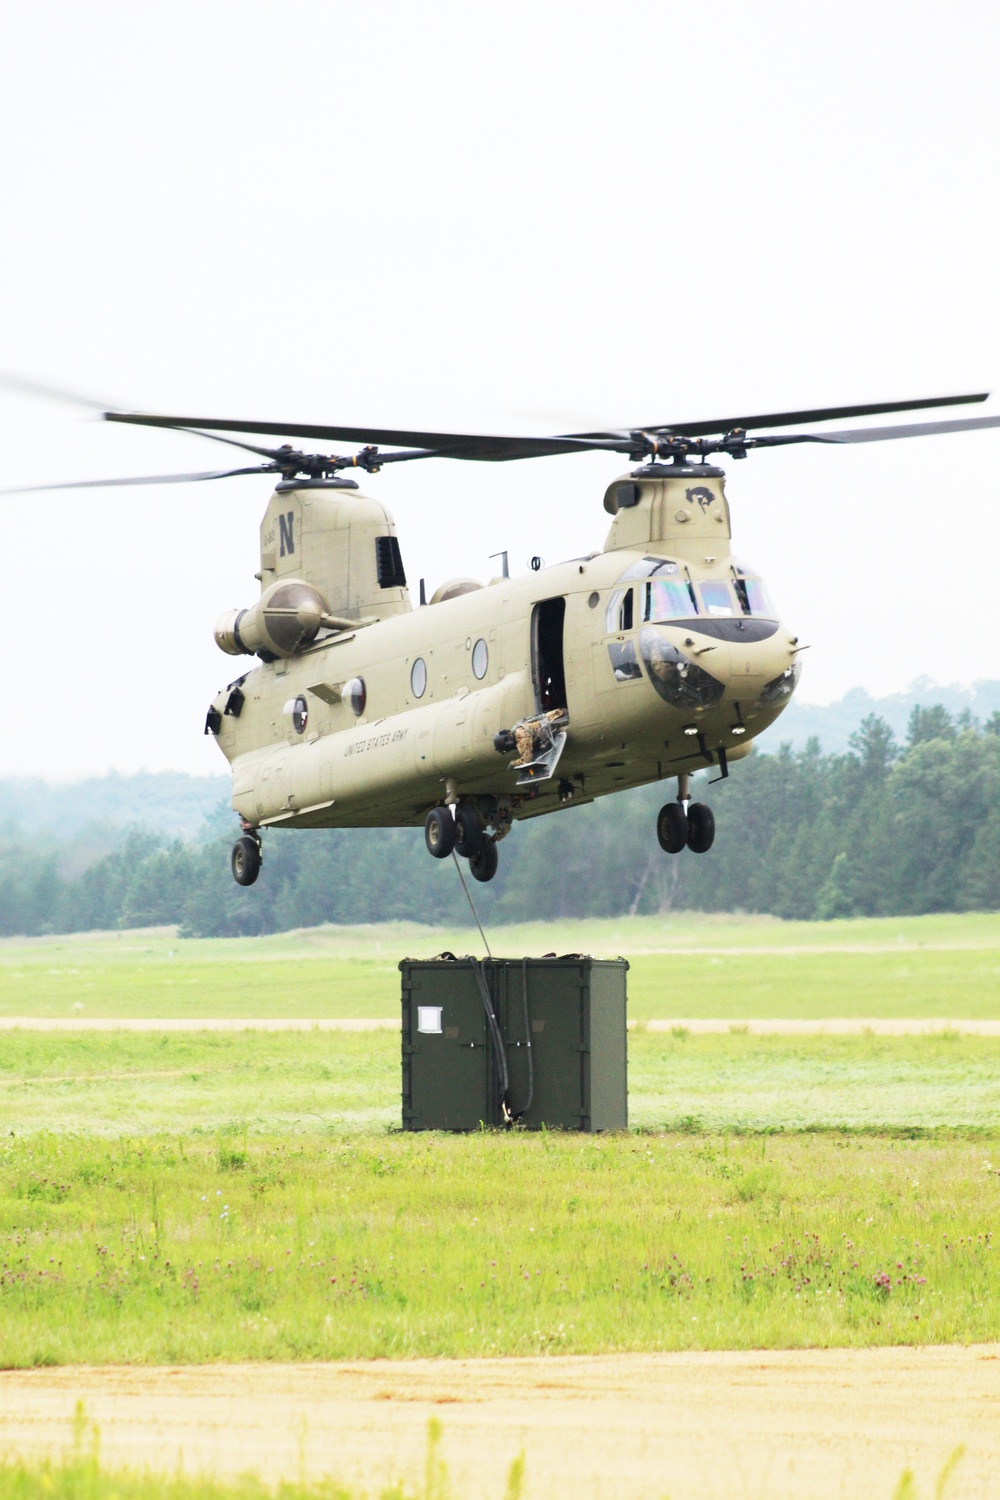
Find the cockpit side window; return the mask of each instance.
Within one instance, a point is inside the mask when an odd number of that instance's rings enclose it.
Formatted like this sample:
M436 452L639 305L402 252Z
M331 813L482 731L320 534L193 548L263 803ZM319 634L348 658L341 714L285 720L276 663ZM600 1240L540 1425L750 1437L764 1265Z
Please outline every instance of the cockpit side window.
M643 579L653 575L662 570L672 572L676 570L676 564L666 559L651 557L645 557L629 566L621 576L620 583L625 583L639 579Z
M643 611L643 622L653 623L693 617L698 614L697 602L690 584L683 577L655 578L646 584Z
M615 590L610 598L606 611L606 634L613 634L631 629L634 621L633 610L633 588Z

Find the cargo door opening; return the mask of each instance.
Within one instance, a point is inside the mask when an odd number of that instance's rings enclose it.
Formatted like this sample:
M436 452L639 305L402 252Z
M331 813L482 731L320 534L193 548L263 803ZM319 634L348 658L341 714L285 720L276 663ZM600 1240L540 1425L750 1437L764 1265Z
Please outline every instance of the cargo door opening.
M542 713L557 709L568 710L563 657L563 640L565 609L565 599L561 597L543 601L535 606L532 618L532 670L536 712Z

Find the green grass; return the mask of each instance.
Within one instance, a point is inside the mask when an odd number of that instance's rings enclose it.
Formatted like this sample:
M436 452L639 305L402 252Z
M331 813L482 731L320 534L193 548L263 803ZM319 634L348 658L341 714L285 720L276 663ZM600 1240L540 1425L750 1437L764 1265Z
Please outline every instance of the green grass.
M95 1458L72 1458L60 1461L0 1461L0 1500L100 1500L376 1500L358 1488L333 1481L286 1481L274 1487L249 1474L231 1482L203 1476L189 1477L106 1467ZM378 1500L423 1500L425 1494L445 1500L448 1491L411 1490L408 1486L394 1484L379 1491Z
M1000 1294L990 1237L1000 1204L1000 1041L966 1036L800 1038L643 1032L630 1035L631 1135L597 1138L541 1133L453 1137L399 1134L399 1039L397 1033L5 1033L0 1036L0 1365L537 1353L988 1340L1000 1337ZM1000 1016L1000 920L981 916L810 925L689 917L507 931L497 951L628 951L632 1016ZM290 934L247 942L181 943L170 932L0 943L0 1014L122 1016L398 1016L397 956L473 947L460 934L387 928Z
M203 1476L170 1475L121 1467L107 1469L98 1458L100 1431L87 1423L82 1401L76 1407L73 1448L61 1459L28 1460L0 1459L0 1500L36 1500L40 1495L52 1500L376 1500L372 1495L332 1479L283 1481L272 1487L251 1473L229 1481ZM449 1500L452 1493L441 1452L442 1425L433 1417L428 1425L428 1439L422 1482L413 1487L400 1482L379 1489L377 1500ZM521 1455L513 1461L508 1472L504 1500L521 1500L525 1465Z
M168 1362L889 1343L1000 1338L1000 1278L994 1273L991 1232L1000 1206L1000 1041L967 1036L799 1038L638 1033L631 1035L631 1116L642 1132L598 1138L553 1134L416 1135L399 1133L399 1040L393 1033L5 1034L0 1056L0 1367L72 1362Z
M1000 1206L1000 1134L904 1139L833 1133L749 1136L670 1133L599 1138L553 1135L166 1138L100 1140L66 1137L8 1139L0 1154L0 1366L20 1367L69 1362L179 1363L254 1359L281 1360L989 1341L1000 1337L1000 1274L991 1236Z
M188 1136L238 1128L254 1134L316 1136L389 1130L400 1125L400 1042L398 1032L245 1033L62 1033L12 1032L0 1035L0 1137L42 1133L99 1136L149 1136L181 1129ZM951 1034L924 1037L678 1036L637 1030L629 1038L629 1116L632 1127L769 1130L819 1129L1000 1128L1000 1039Z
M670 916L514 927L494 930L491 943L497 953L588 952L629 956L630 1012L635 1019L716 1017L736 1019L803 1017L1000 1019L1000 916L975 914L819 923L784 923L768 918L722 917L685 913ZM427 956L443 950L482 952L478 939L463 929L425 929L407 923L368 928L323 928L259 939L183 941L167 930L0 942L0 1016L82 1018L399 1018L398 958Z

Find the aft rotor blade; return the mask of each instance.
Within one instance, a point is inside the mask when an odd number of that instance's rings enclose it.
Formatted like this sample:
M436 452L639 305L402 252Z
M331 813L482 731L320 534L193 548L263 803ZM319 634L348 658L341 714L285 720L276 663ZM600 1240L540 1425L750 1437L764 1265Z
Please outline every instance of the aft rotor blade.
M296 457L303 457L287 449L262 447L194 428L177 428L172 430L180 431L232 446L258 454L270 460L280 469L293 468ZM398 452L380 452L371 459L379 467L385 464L423 458L444 456L433 450L417 449ZM337 467L367 467L363 454L345 457L331 456L331 462Z
M587 437L513 437L476 434L438 433L365 427L165 416L153 414L106 411L103 416L109 421L154 427L205 431L263 433L286 437L319 439L331 442L347 442L378 445L397 444L441 457L486 461L500 461L603 449L627 451L626 441L616 434Z
M12 487L0 490L0 494L13 494L98 487L123 487L156 484L174 484L206 481L242 475L262 475L276 472L271 468L258 466L224 471L213 471L167 475L114 478Z
M906 401L847 406L645 426L629 430L535 437L431 432L350 426L198 418L114 411L104 412L105 420L145 426L204 431L266 433L279 436L377 444L400 444L442 457L480 461L502 461L596 450L629 452L636 446L632 431L673 432L693 437L734 430L790 425L980 402L986 399L986 392Z
M823 408L799 411L683 422L636 424L639 430L653 433L670 432L692 437L729 432L735 429L751 430L763 427L787 426L948 406L979 403L987 399L989 392L894 402ZM617 430L574 435L570 437L596 439L623 436L622 432Z
M0 374L0 389L7 390L15 394L31 396L83 407L87 409L103 412L113 404L109 401L76 391L72 391L30 378L14 374Z
M207 431L201 431L195 428L179 428L171 430L176 430L217 442L237 447L245 451L252 452L269 459L275 459L278 455L278 450L254 445ZM102 413L109 420L110 414Z

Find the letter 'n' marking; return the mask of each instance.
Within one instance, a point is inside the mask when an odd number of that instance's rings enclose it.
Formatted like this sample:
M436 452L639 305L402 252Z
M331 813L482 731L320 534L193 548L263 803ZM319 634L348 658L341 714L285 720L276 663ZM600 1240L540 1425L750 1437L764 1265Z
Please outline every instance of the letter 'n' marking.
M290 511L287 513L279 516L280 548L280 556L290 555L295 552L293 527L294 519L294 512Z

